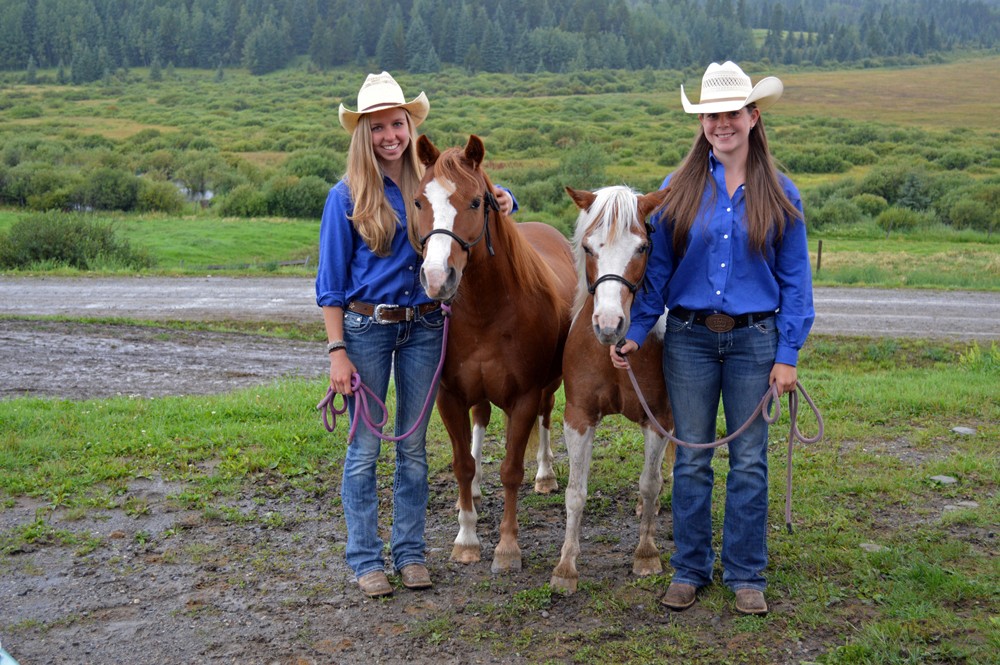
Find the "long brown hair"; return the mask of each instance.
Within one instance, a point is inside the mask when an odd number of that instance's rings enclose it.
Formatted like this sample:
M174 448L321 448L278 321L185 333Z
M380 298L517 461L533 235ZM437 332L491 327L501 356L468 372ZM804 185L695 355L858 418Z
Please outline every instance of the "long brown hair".
M746 172L745 193L747 212L747 231L752 249L764 255L770 232L775 231L774 241L781 239L787 219L801 219L802 215L785 194L780 182L777 168L769 150L763 120L761 116L750 132ZM660 210L666 211L666 219L673 229L672 236L675 254L682 255L687 244L688 237L702 203L706 183L713 188L713 197L717 195L715 181L709 177L708 155L712 147L700 124L692 149L670 179L670 189ZM755 107L752 103L743 109L749 112Z
M372 252L381 257L387 256L391 250L391 244L400 221L385 195L383 175L373 148L369 114L365 114L358 123L353 133L348 153L346 178L354 205L354 210L350 218L361 237ZM413 204L424 169L416 154L416 135L413 122L408 111L406 111L408 130L410 137L409 145L403 156L402 176L399 185L406 208L408 239L416 251L421 252L415 221L416 212Z

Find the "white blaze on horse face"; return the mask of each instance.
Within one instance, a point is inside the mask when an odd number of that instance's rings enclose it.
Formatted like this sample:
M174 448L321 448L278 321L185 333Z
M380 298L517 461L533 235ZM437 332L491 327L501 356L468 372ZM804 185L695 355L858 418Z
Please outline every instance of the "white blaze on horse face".
M644 239L632 233L626 233L614 242L605 237L591 236L590 243L596 257L597 269L595 274L599 277L606 275L615 275L624 276L629 264L637 256L637 252ZM624 310L622 299L628 291L624 284L617 280L605 280L595 288L593 323L595 329L609 335L624 331L619 329L627 318L627 314ZM601 235L606 236L606 228ZM601 339L602 343L609 340Z
M448 262L454 242L453 238L446 234L436 234L427 239L422 269L425 277L428 294L433 296L439 292L448 277ZM457 187L450 180L434 179L425 186L424 193L431 206L434 218L433 230L443 229L453 233L457 211L448 199Z

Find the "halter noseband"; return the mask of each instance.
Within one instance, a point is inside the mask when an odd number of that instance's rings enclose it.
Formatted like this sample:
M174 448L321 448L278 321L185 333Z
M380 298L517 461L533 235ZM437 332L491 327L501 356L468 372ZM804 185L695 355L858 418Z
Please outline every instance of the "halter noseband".
M587 277L587 290L589 294L594 295L598 285L606 281L617 281L622 283L634 295L638 288L638 283L630 282L621 275L612 273L608 273L599 277L593 283ZM643 253L650 255L652 246L652 235L654 231L654 227L648 222L644 223L647 234L647 243ZM644 283L644 290L648 290L648 285Z
M479 235L472 242L468 242L453 232L447 229L434 229L420 239L422 249L426 244L427 240L433 235L438 234L443 234L450 237L468 254L473 246L477 245L485 236L486 244L490 256L494 256L495 254L491 239L489 228L489 215L491 210L495 210L498 214L501 210L499 203L492 191L486 190L483 197L485 204L483 208L483 227Z

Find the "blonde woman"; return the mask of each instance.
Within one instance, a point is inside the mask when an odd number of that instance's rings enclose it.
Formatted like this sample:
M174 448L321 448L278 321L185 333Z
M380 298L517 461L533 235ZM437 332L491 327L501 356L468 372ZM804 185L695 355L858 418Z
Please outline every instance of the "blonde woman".
M330 361L330 387L347 398L352 418L357 405L350 386L354 373L384 401L392 374L396 393L395 433L409 432L421 415L423 420L409 436L397 442L390 547L393 566L407 589L425 589L433 585L426 567L424 534L428 492L425 434L430 412L421 413L428 394L437 390L433 380L440 356L444 318L439 304L426 296L419 282L421 254L413 220L413 203L423 170L416 156L416 129L428 116L429 103L424 92L407 103L400 87L389 73L369 74L358 93L356 112L339 105L340 124L351 134L346 176L330 190L321 221L316 296L324 317ZM363 592L371 597L390 595L394 591L386 575L382 541L379 536L376 466L382 440L360 426L345 456L341 494L348 534L346 558ZM496 196L506 213L517 207L508 191L499 189Z

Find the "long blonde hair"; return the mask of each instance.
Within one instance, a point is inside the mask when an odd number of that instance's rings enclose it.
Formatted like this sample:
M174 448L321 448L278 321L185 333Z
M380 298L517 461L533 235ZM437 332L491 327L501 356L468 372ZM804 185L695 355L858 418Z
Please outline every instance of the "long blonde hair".
M391 245L400 221L385 194L383 174L373 148L369 114L365 114L358 123L353 133L348 153L346 179L354 205L354 210L350 218L361 237L374 254L381 257L387 256L391 250ZM410 138L408 147L403 156L402 175L399 185L406 208L408 240L417 252L421 251L415 220L416 212L414 201L424 169L416 154L416 134L410 114L406 111L408 130Z
M778 171L769 150L762 116L750 132L746 172L745 193L747 213L747 230L752 250L764 254L769 235L774 230L774 241L780 240L788 219L802 219L802 215L785 194L778 176ZM694 144L684 161L670 179L670 189L661 208L667 211L666 218L673 228L672 235L675 253L682 255L687 244L688 237L702 203L706 183L710 183L714 195L715 181L709 177L708 156L712 147L700 124ZM754 107L752 103L744 109L751 112Z

